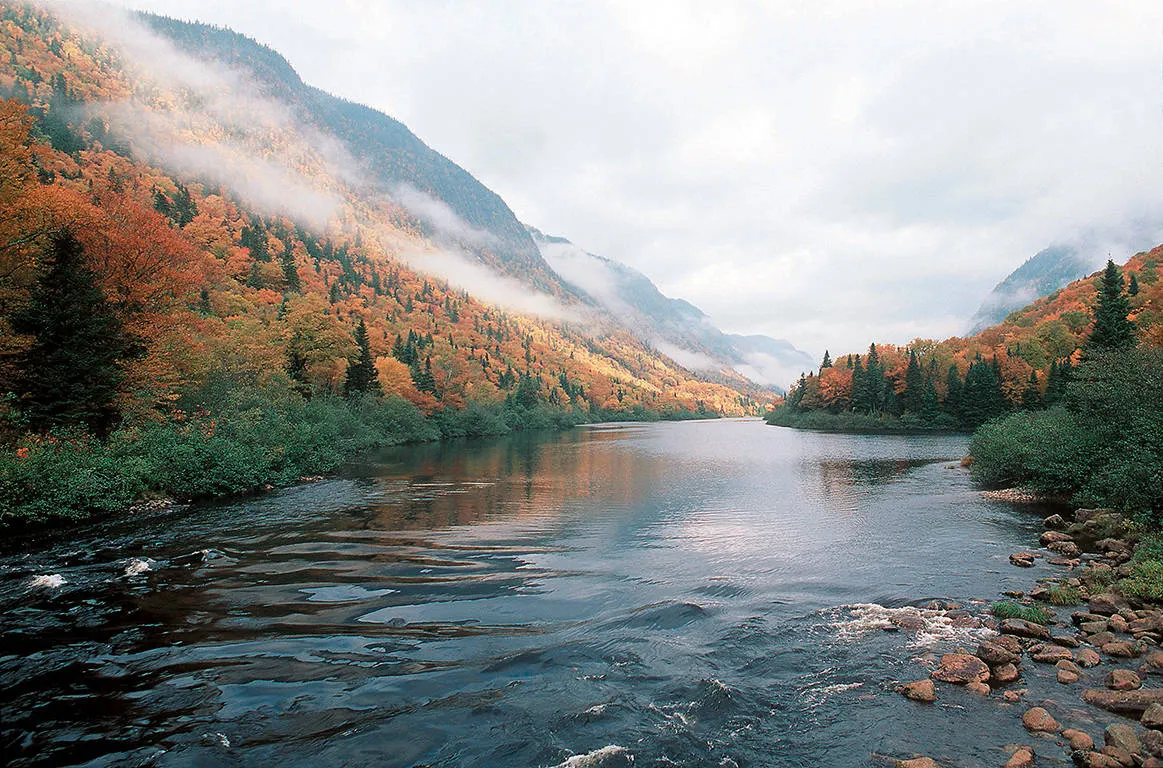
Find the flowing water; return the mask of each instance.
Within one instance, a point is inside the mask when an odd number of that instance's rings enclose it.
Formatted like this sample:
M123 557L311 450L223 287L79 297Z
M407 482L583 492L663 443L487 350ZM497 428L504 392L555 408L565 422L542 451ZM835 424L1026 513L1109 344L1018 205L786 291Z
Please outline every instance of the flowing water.
M925 677L932 653L975 643L982 630L960 627L929 601L956 601L977 613L1003 589L1028 589L1036 574L1007 565L1008 552L1034 545L1038 516L982 497L957 462L968 447L960 436L898 437L829 435L772 428L752 419L643 425L598 425L562 433L397 449L336 478L252 499L94 526L49 539L7 541L0 555L0 726L8 765L171 766L887 766L880 755L930 754L962 766L1003 764L1007 742L1028 742L1016 709L943 687L938 705L918 705L892 692L895 683Z

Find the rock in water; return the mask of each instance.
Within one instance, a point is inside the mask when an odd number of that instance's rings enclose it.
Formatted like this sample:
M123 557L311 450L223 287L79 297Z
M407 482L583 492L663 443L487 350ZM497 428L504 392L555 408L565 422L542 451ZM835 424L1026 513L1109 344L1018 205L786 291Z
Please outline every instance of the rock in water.
M1017 664L1020 659L1020 652L1016 653L1009 650L998 643L990 641L985 641L979 645L976 654L981 660L992 666L998 666L1008 664Z
M919 757L914 759L896 761L895 768L942 768L934 759L927 757Z
M1138 674L1130 670L1122 669L1117 669L1110 671L1104 680L1104 685L1109 689L1117 691L1125 691L1136 690L1142 687L1142 681Z
M1069 741L1072 751L1089 751L1093 750L1095 745L1093 740L1087 733L1074 729L1065 729L1060 734Z
M1015 635L1021 637L1046 640L1050 638L1050 632L1045 626L1024 620L1015 618L1002 620L998 630L1004 634Z
M1033 707L1025 712L1022 716L1022 723L1026 729L1035 732L1057 733L1060 729L1059 724L1048 711L1041 707Z
M1127 724L1117 723L1107 727L1104 733L1104 740L1106 745L1133 755L1141 751L1141 745L1133 727Z
M947 653L942 656L938 669L931 674L931 678L938 681L956 684L965 684L973 682L984 682L988 680L990 675L989 667L982 661L975 656L963 653Z
M929 679L925 679L905 684L899 687L898 691L907 698L915 701L928 702L936 701L937 698L933 681Z
M992 669L991 680L996 683L1004 685L1017 681L1021 675L1015 664L1003 664Z
M1035 764L1035 754L1031 748L1027 746L1022 746L1015 750L1011 757L1005 764L1004 768L1029 768Z
M1132 713L1138 715L1146 710L1151 704L1158 703L1163 704L1163 688L1142 688L1134 691L1114 691L1103 689L1089 689L1083 692L1082 697L1084 701L1105 710L1118 713Z
M1157 703L1153 703L1144 711L1140 718L1140 723L1147 728L1152 729L1158 729L1163 727L1163 704Z

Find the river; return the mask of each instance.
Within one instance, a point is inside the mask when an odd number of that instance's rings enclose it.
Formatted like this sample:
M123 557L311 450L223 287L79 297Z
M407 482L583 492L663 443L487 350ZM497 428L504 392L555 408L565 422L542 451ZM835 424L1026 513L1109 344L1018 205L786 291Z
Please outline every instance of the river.
M10 539L0 548L0 716L5 757L11 766L675 766L887 766L877 755L927 754L964 766L1001 766L1006 742L1029 742L1015 709L944 687L938 705L916 705L892 691L896 683L925 677L924 655L976 643L979 630L953 628L942 612L916 611L931 601L993 600L1005 589L1028 589L1037 573L1010 567L1008 553L1035 545L1039 516L982 497L958 462L967 449L966 438L828 435L770 427L754 419L680 423L595 425L560 433L392 449L338 477L249 499L89 526L66 536ZM914 612L927 621L923 631L884 631L889 619ZM56 575L60 586L31 586L34 578Z

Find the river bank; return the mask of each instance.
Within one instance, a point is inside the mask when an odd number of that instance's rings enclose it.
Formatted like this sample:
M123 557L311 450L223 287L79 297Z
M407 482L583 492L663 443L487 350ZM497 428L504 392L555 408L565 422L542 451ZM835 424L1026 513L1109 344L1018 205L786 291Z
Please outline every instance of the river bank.
M941 700L956 686L982 697L978 706L1009 707L1030 735L1029 743L1004 745L1010 756L1004 768L1025 768L1060 754L1088 768L1163 767L1163 628L1163 612L1155 600L1158 542L1143 539L1121 515L1107 510L1078 509L1067 517L1055 514L1045 518L1038 549L1013 552L1008 559L1012 567L1033 568L1038 561L1065 571L1062 575L1042 577L1026 591L1006 591L985 616L976 617L959 609L947 612L964 622L980 621L989 632L973 651L965 648L924 659L931 674L898 687L899 693L925 707ZM959 765L956 756L895 758L896 768L930 768Z

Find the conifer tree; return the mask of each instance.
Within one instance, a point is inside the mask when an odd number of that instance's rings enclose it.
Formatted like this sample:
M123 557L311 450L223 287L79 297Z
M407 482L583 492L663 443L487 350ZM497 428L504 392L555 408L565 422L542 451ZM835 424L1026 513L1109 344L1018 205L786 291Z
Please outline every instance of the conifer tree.
M830 368L834 365L830 357L829 351L825 349L825 353L822 360L820 367L821 372L825 369Z
M366 393L381 394L381 389L371 355L368 335L365 323L361 318L354 332L354 338L358 348L357 357L349 361L344 386L344 394L349 397Z
M99 436L105 436L115 427L119 417L114 397L124 378L122 364L143 351L127 333L85 264L82 246L70 233L54 237L26 309L11 317L14 331L32 336L33 342L20 364L18 386L24 410L33 426L40 429L62 426L84 426Z
M908 365L906 372L905 387L903 394L902 403L905 410L916 413L921 411L925 393L925 382L921 368L914 351L910 350Z
M1136 274L1132 273L1130 277L1128 289L1128 296L1137 296L1140 290Z
M283 270L287 292L299 293L303 290L300 279L292 250L288 242L280 259Z
M1124 349L1134 346L1136 342L1136 334L1134 324L1128 319L1131 309L1128 299L1124 292L1124 282L1120 269L1109 259L1100 282L1097 302L1093 310L1094 324L1086 345L1088 351L1100 349Z

